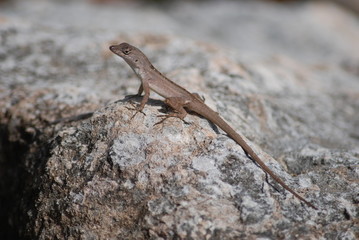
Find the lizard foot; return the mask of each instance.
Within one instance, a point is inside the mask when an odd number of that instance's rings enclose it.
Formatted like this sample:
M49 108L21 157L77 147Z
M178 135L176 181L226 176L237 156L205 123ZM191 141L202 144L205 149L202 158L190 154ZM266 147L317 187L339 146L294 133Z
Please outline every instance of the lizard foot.
M129 103L133 106L131 107L126 107L128 110L135 111L134 115L129 119L131 120L139 113L141 113L146 116L146 115L143 111L142 112L143 108L140 104L140 106L137 105L132 101L130 99Z

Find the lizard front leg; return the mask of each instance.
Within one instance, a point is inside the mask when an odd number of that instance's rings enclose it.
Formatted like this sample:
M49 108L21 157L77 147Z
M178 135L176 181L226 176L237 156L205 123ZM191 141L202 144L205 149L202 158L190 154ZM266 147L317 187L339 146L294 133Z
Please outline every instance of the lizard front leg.
M137 107L137 111L143 112L142 111L145 105L148 101L150 94L150 88L148 82L149 81L143 81L139 89L139 93L141 90L141 94L143 92L145 93L141 101L139 106Z
M143 85L142 82L138 90L137 94L133 94L127 95L126 96L127 99L131 99L135 97L140 97L142 95L143 91Z
M142 111L145 105L148 101L150 94L150 90L148 82L146 81L147 82L142 82L138 90L137 96L141 96L142 92L144 92L145 93L139 105L132 108L126 108L130 110L134 110L137 112L130 118L132 119L136 116L139 111L145 115L147 115Z

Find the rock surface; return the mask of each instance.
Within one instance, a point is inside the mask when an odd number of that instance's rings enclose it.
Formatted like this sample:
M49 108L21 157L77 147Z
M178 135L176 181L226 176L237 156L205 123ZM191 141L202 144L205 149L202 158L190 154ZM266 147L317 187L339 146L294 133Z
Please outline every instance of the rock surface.
M350 54L358 50L355 32L346 35L352 29L358 30L357 19L330 5L305 4L284 6L255 3L213 3L202 6L207 15L198 15L196 24L205 23L204 19L216 13L213 9L227 9L227 15L217 14L217 24L225 23L234 6L241 7L237 16L256 19L261 29L274 23L280 24L277 15L289 18L289 9L295 10L293 15L302 16L335 13L332 17L343 21L340 38L327 28L319 32L320 20L310 27L308 18L304 23L298 21L298 30L294 35L282 35L285 28L277 27L278 34L258 50L248 40L240 48L226 43L235 41L236 31L224 41L209 34L210 28L198 30L210 41L196 41L174 35L171 26L192 37L187 24L178 13L166 25L160 22L168 16L163 9L142 12L131 5L102 6L79 3L64 5L41 1L33 6L21 2L0 10L0 177L0 192L1 232L0 239L259 239L354 239L359 237L359 76L357 55ZM185 120L169 119L158 125L158 115L169 111L154 93L143 113L133 116L132 106L124 95L136 93L139 82L126 64L107 51L108 45L126 41L141 48L161 71L188 90L198 93L238 131L248 138L249 143L275 173L320 209L315 211L302 204L290 194L284 191L245 155L240 146L207 121L195 115L188 115ZM300 45L297 50L284 45L280 52L276 52L288 36L292 36L296 43L306 40L309 46ZM139 34L133 29L147 19L158 23L151 34L143 28ZM166 10L171 13L188 7L187 18L200 6L185 3ZM250 33L251 26L244 23L243 34L264 43L265 37ZM126 23L109 25L117 16L126 14ZM72 116L95 111L83 119L73 120ZM250 15L245 9L260 9L262 14ZM326 49L333 50L325 56L319 54ZM327 42L321 43L322 36L330 36ZM95 13L98 21L88 22ZM316 45L319 51L310 52ZM66 12L68 17L60 22Z

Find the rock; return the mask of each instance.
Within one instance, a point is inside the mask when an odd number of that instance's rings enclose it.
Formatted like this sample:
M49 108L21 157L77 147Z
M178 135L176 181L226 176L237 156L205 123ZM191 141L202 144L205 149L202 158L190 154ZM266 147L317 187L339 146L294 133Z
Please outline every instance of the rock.
M73 30L69 25L56 25L52 15L46 28L14 17L0 25L0 36L3 43L0 68L1 75L0 96L0 200L2 239L225 239L252 238L355 239L358 235L358 197L359 83L354 60L346 67L324 63L320 65L304 63L287 55L276 56L268 55L266 59L247 60L237 49L182 38L177 36L154 34L130 34L114 37L108 32L94 39L87 36L71 41ZM248 142L271 169L295 190L318 207L318 211L308 208L264 174L262 170L251 161L237 144L207 120L190 113L184 121L172 118L156 125L161 119L157 115L170 111L156 94L151 94L151 99L142 113L133 116L132 104L124 95L136 93L139 83L131 69L120 59L106 51L109 44L126 41L141 48L161 71L173 80L192 92L196 92L240 133L247 137ZM74 26L78 37L91 31ZM95 26L93 32L101 31L100 24ZM134 103L139 102L141 98L133 98ZM92 8L83 10L89 15ZM60 12L68 8L64 5Z

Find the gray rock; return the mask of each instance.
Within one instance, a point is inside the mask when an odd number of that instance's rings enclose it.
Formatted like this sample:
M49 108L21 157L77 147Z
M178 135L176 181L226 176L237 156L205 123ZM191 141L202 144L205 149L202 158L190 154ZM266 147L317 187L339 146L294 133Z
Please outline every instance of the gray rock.
M160 9L142 12L123 4L121 9L94 6L83 3L60 4L41 2L33 6L21 2L1 10L0 38L2 46L0 52L0 189L1 230L0 239L225 239L354 239L358 237L359 171L359 86L356 55L350 55L348 49L354 53L358 47L350 37L357 35L343 34L341 39L328 29L315 33L322 25L308 27L309 20L297 23L296 44L304 40L317 44L317 51L311 52L313 45L299 44L298 49L284 47L278 54L273 53L286 39L280 33L256 50L250 41L238 48L208 33L210 29L200 29L198 34L221 43L217 45L195 41L168 34L167 30L174 26L189 36L192 28L178 20L182 15L175 15L178 21L170 20L166 14L173 13L174 9L188 9L187 3L175 5L166 12ZM171 118L158 125L159 115L169 111L155 94L151 94L151 99L144 109L145 115L140 113L133 117L132 105L124 95L136 93L139 82L125 62L106 51L110 43L126 41L141 48L162 72L192 92L197 92L239 132L248 138L248 142L272 170L294 189L318 207L318 211L312 210L282 189L245 155L241 147L205 119L189 114L184 121ZM237 17L252 16L263 27L275 23L279 32L286 23L280 23L280 15L290 19L289 6L242 3L196 5L185 13L190 15L199 7L208 14L197 16L195 23L206 25L204 19L208 19L216 8L227 9L227 16L218 13L216 24L225 23L234 13L234 6L241 6ZM314 3L292 5L295 16L311 16L310 11L320 11L327 17L328 9L349 28L357 29L352 17L328 4L320 8ZM162 22L152 34L135 32L133 28L153 17L152 22ZM128 23L109 25L116 16L126 14ZM243 36L254 37L249 30L251 23L243 23ZM245 9L258 9L261 14L251 16ZM238 33L233 32L226 41L235 42ZM326 49L333 49L328 58L319 54ZM334 37L320 45L323 34ZM72 116L94 111L77 119ZM103 17L89 22L93 15ZM66 12L68 17L59 22Z

